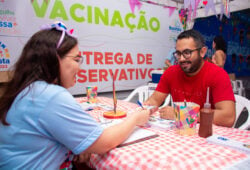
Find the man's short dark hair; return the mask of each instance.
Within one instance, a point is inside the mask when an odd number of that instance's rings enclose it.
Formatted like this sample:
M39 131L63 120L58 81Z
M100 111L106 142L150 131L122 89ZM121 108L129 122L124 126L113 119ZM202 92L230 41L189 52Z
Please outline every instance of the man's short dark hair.
M184 31L178 35L177 40L177 41L182 39L189 38L193 38L195 42L197 48L201 48L205 46L205 42L203 37L202 36L198 31L191 29L192 30L188 30Z

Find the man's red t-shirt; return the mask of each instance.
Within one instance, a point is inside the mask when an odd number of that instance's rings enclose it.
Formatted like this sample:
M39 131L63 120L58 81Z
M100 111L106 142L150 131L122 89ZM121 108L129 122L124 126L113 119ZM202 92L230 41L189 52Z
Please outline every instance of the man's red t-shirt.
M205 61L204 60L204 64L199 73L194 76L189 77L184 73L179 65L175 65L168 68L161 77L160 82L155 90L163 93L170 93L172 97L174 102L183 102L185 98L186 102L194 102L200 105L201 109L206 101L207 89L210 86L210 90L209 101L214 109L214 103L226 100L230 100L235 101L234 95L231 84L230 79L227 73L221 68L212 63Z

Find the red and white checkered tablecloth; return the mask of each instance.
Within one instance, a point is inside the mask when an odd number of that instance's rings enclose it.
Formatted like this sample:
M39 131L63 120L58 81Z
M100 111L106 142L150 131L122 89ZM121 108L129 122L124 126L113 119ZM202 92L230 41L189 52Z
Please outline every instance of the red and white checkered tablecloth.
M145 141L119 148L116 148L103 155L92 155L89 165L97 169L109 170L118 169L122 170L127 169L141 169L145 170L149 169L153 170L162 169L198 169L200 170L205 169L207 170L222 169L238 162L248 157L245 153L226 147L213 144L207 143L205 139L198 136L198 134L193 136L181 136L176 134L174 130L160 130L148 128L160 135L159 137L150 139ZM250 143L250 131L236 129L217 126L213 126L213 134L221 135L229 138L247 143ZM118 100L118 109L129 112L138 107L136 104ZM98 99L100 103L112 106L113 100L108 98L100 97ZM103 112L103 110L94 110L89 113L96 118ZM76 99L80 102L87 100L84 98Z

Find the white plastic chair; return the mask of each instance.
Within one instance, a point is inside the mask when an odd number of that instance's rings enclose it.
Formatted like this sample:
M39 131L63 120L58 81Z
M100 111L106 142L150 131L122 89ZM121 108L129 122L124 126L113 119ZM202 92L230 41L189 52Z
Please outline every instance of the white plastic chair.
M236 81L232 80L231 79L231 83L234 94L238 94L237 85L236 86Z
M124 99L124 101L131 101L131 100L134 96L138 95L138 99L141 103L145 101L149 96L149 89L147 85L143 85L145 86L140 86L135 89L129 94L127 98Z
M243 81L241 80L236 80L236 85L238 92L239 95L241 96L245 96L245 88L243 86Z
M242 80L234 80L236 81L231 80L231 82L234 94L237 94L241 96L245 96L245 88L244 88Z
M152 89L150 89L150 87L146 85L142 86L140 86L134 90L129 94L127 98L124 99L124 101L131 101L133 97L136 97L134 96L138 95L138 100L142 103L148 99L148 98L152 93ZM168 105L169 105L169 104L171 101L171 95L168 95L167 98L166 98L164 103L161 107Z
M236 123L239 118L241 114L245 107L248 112L248 116L246 121L237 128L241 129L245 129L244 130L248 129L249 126L250 128L250 101L246 98L242 96L235 94L234 97L235 95L236 105L236 119L234 123L233 127L235 127Z

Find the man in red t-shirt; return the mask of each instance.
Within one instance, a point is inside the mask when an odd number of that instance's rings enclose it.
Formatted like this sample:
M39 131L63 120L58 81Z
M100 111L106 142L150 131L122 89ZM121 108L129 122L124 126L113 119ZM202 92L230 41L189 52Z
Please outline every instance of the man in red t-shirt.
M202 109L206 99L208 86L210 90L209 100L214 110L214 124L222 126L230 127L234 124L235 118L235 101L233 92L228 74L221 68L213 64L203 60L207 50L205 46L204 40L200 33L194 30L183 31L177 38L176 45L176 51L174 52L178 65L170 66L164 73L155 91L143 104L160 106L168 95L170 93L174 102L182 102L185 100L188 102L194 102L200 105ZM168 105L160 110L161 116L163 118L170 119L174 119L174 109Z

